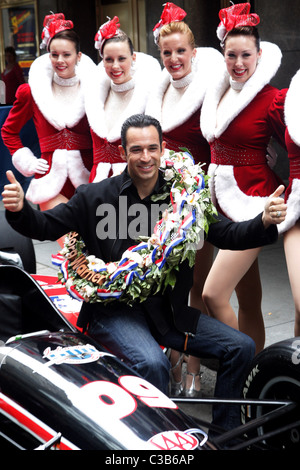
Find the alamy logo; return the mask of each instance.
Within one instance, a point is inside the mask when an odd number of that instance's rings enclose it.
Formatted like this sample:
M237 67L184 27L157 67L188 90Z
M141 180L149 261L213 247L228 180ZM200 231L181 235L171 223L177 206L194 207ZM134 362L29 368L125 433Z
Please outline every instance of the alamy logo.
M96 227L96 234L99 240L111 239L114 240L117 238L123 240L129 239L133 240L137 240L141 237L152 235L154 228L164 216L164 214L168 209L168 203L152 203L150 208L141 203L129 204L126 196L120 196L118 202L118 211L114 205L107 203L99 205L96 211L96 216L101 217ZM204 239L204 231L200 229L197 243L191 240L184 249L196 251L202 248ZM172 240L179 235L177 230L171 230L169 235ZM191 205L191 215L192 211L196 220L197 218L197 209ZM174 225L173 229L177 226L178 221L174 221ZM187 204L187 209L190 207ZM164 238L162 233L162 239Z
M96 227L96 232L97 236L100 240L104 240L108 238L113 239L119 238L124 240L129 238L135 240L142 236L147 236L149 232L152 232L157 221L161 218L164 211L168 209L168 204L164 203L160 204L151 204L150 215L149 210L144 204L139 203L128 205L128 201L126 196L119 196L118 211L116 209L113 204L103 204L99 205L95 215L101 218Z

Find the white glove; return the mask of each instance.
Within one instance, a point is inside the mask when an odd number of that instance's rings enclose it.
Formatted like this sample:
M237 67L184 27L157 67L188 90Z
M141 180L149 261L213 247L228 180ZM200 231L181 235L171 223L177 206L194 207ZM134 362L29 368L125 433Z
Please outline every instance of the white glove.
M32 161L32 163L30 167L32 170L32 174L36 173L37 174L44 174L48 171L49 167L48 161L42 158L36 158L35 156L35 161Z
M15 167L19 172L25 176L31 176L36 173L37 174L44 174L49 170L49 165L45 159L41 158L36 158L30 149L26 147L22 147L14 153L12 157L12 161Z

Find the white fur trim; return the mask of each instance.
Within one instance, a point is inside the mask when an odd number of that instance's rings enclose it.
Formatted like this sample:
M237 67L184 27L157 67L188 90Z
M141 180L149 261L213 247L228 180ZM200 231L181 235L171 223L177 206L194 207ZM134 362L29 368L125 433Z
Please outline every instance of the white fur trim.
M241 221L248 220L256 216L265 209L264 207L268 197L252 196L246 195L238 186L234 176L234 167L230 165L225 165L214 168L214 176L210 183L213 187L212 190L222 210L229 218L235 221ZM212 174L212 170L210 170L210 174Z
M57 150L53 152L52 160L52 164L50 172L46 175L41 178L32 179L26 193L26 198L30 201L35 204L40 204L46 202L50 200L59 194L67 178L67 172L66 151L62 150Z
M53 98L52 86L53 70L51 63L49 54L44 54L36 59L32 64L30 68L28 82L30 86L32 95L35 102L46 120L57 129L61 130L67 127L73 128L85 114L83 94L82 90L87 79L96 72L96 66L92 60L87 56L83 54L76 68L76 73L79 77L80 81L80 91L77 97L72 104L74 109L72 117L69 122L65 122L60 109L55 105L55 101Z
M192 68L194 75L194 79L187 88L181 100L175 105L173 114L170 114L167 122L163 123L163 132L167 132L177 127L187 121L201 106L212 76L219 74L223 67L223 58L222 54L213 48L208 47L196 48L196 54ZM145 113L150 115L162 122L162 104L165 93L170 83L170 75L165 67L161 73L159 85L155 88L153 87L147 103Z
M285 105L285 119L288 129L290 135L293 141L300 147L300 133L299 118L300 96L300 69L292 79L286 96Z
M96 170L96 174L94 178L93 183L101 181L107 178L109 174L111 167L111 163L107 162L100 162L97 166Z
M69 177L72 183L75 188L81 184L88 183L89 176L89 172L85 167L81 158L80 150L73 150L58 149L53 152L51 169L49 173L41 178L36 178L32 179L26 194L26 198L34 204L40 204L49 201L60 193L68 177Z
M102 62L98 65L96 73L91 76L88 86L84 86L84 92L86 112L90 125L94 132L102 138L106 138L109 142L113 142L119 139L121 134L121 127L124 121L133 114L144 113L149 92L156 85L161 69L158 61L151 56L143 53L137 52L134 68L134 73L133 77L135 81L135 85L132 97L124 112L117 116L115 124L112 129L108 132L105 121L105 112L104 107L112 83L106 73Z
M222 22L221 21L217 28L216 33L218 38L221 42L223 41L225 37L228 32L227 32L226 28Z
M282 223L278 225L278 231L280 235L285 232L295 225L295 224L300 217L300 179L294 179L292 183L291 193L290 194L287 201L287 214L285 219Z
M224 63L223 71L211 84L207 92L203 103L200 120L202 133L207 140L211 142L216 138L220 137L234 119L240 114L242 110L246 108L260 91L269 83L276 73L281 63L282 53L277 45L267 42L261 42L262 53L260 61L254 73L245 84L239 95L238 99L236 100L235 105L228 109L228 114L224 121L219 123L216 129L217 108L222 97L229 86L229 76Z
M69 150L66 155L67 165L67 172L70 179L74 187L77 188L79 185L88 183L90 173L85 166L82 160L80 150Z
M218 166L217 165L212 163L212 164L209 165L207 173L209 177L208 182L208 187L210 191L211 195L211 199L214 205L216 206L217 202L215 191L214 182L215 173Z
M33 175L34 173L35 172L29 169L33 167L32 166L33 162L37 160L32 151L27 147L22 147L15 152L12 157L12 162L16 169L22 174L27 177Z
M119 162L121 163L116 163L112 164L112 168L113 176L115 176L119 175L125 170L127 163L123 163Z

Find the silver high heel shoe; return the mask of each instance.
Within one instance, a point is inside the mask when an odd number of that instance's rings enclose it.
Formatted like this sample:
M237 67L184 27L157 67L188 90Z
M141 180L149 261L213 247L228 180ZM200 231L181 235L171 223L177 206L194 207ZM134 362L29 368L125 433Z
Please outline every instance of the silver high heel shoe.
M192 398L200 398L202 397L202 393L201 390L196 390L195 385L195 380L198 375L200 380L201 379L202 373L197 373L187 372L187 375L191 375L193 377L192 380L191 386L188 388L184 387L183 394L185 397Z
M171 368L170 373L169 392L169 396L172 397L178 397L182 395L184 388L182 380L180 382L176 382L173 374L173 370L180 366L180 370L181 370L183 359L183 355L180 355L179 359L178 360L175 365Z

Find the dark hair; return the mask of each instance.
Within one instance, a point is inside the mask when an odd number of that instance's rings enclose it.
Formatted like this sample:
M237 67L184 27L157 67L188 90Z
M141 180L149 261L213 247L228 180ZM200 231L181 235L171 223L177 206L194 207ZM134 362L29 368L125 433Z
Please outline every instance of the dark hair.
M12 46L9 46L5 47L5 53L11 54L15 57L13 58L16 58L16 52L14 47Z
M243 26L232 29L229 33L228 33L224 42L224 47L225 49L227 39L231 37L239 36L241 35L245 36L249 36L254 37L257 50L258 52L260 49L260 38L258 30L255 26Z
M121 140L122 146L126 153L126 146L127 142L126 137L128 129L132 127L137 128L142 128L152 126L154 126L157 130L159 138L160 146L162 146L162 131L161 126L158 120L151 116L143 114L135 114L126 119L122 126L121 131Z
M48 48L49 52L51 43L54 39L63 39L68 40L74 43L75 44L76 52L79 53L80 51L80 39L77 33L72 29L68 29L61 31L56 34L55 34L49 43Z
M127 42L130 50L131 55L133 55L134 51L134 49L133 44L131 40L124 31L120 30L118 36L115 36L106 40L105 41L102 47L102 51L101 52L103 56L103 53L105 45L111 42Z

